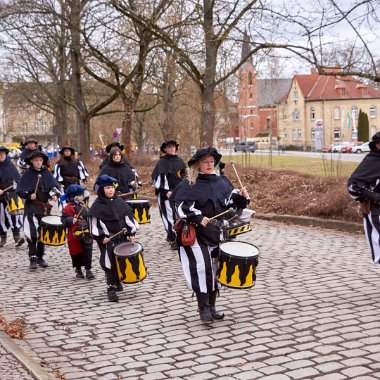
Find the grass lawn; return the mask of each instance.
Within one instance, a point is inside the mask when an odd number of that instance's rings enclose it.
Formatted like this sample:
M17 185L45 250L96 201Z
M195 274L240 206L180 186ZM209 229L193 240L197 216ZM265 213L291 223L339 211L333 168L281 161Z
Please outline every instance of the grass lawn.
M331 159L328 156L319 158L305 157L278 155L277 152L272 155L272 162L270 162L270 155L261 155L256 153L248 155L238 155L230 157L229 155L225 155L223 161L228 163L231 158L235 164L239 164L248 167L248 166L275 170L290 170L305 174L325 177L332 176L349 176L359 164L358 162L353 162Z

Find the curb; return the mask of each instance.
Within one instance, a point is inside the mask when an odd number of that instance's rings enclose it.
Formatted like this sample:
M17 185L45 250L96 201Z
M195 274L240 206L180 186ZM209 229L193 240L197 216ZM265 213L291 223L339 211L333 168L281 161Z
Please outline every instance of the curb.
M265 220L272 221L295 224L305 226L323 227L324 228L333 229L346 232L363 233L363 225L359 223L336 220L323 219L312 217L301 216L273 214L267 213L256 213L254 217Z
M34 379L39 380L56 380L56 378L51 375L34 360L29 357L11 338L7 335L2 327L0 327L0 345L20 363L24 368Z

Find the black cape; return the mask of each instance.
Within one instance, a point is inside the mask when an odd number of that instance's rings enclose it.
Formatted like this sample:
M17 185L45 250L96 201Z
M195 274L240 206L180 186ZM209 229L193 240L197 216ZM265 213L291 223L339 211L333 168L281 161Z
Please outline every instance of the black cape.
M126 215L133 221L133 213L131 208L125 201L118 197L108 198L101 194L99 194L97 198L92 205L89 211L89 216L97 218L101 220L108 221L115 221L124 219Z
M44 193L50 192L54 188L60 189L61 187L60 183L59 183L47 169L43 167L41 170L37 170L33 167L29 167L21 177L20 181L17 187L17 192L24 193L34 193L39 173L41 177L39 184L39 190Z
M15 180L16 184L20 179L20 174L15 166L11 161L10 157L8 155L6 159L4 162L0 163L0 186L3 190L4 189L12 185Z
M369 185L374 186L376 185L376 181L380 179L380 150L372 150L367 155L355 170L350 177L348 181L349 187L353 183L361 183Z
M158 177L162 174L169 175L174 179L173 189L181 182L185 175L186 165L183 160L179 156L166 154L166 155L161 156L154 169L152 173L152 177L153 181L156 181Z
M120 163L116 163L112 161L107 161L102 167L100 175L106 174L112 177L117 179L119 183L117 190L124 192L129 192L129 184L136 179L134 171L132 169L126 162L122 161Z

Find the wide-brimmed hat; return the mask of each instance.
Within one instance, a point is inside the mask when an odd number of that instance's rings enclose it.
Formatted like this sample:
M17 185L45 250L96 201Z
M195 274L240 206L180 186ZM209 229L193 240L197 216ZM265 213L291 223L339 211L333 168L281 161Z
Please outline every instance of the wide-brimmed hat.
M4 146L0 146L0 152L3 151L6 153L7 156L9 153L9 149L8 148Z
M369 144L369 146L371 150L375 150L376 148L376 143L379 142L380 142L380 132L376 132L372 137L372 141Z
M97 187L98 188L100 189L109 186L115 186L118 184L118 180L115 178L105 174L102 175L101 175L96 179L96 183L95 183Z
M76 184L72 184L67 188L66 192L67 198L70 198L68 199L75 197L75 196L84 195L84 191L86 190L86 187L81 185Z
M188 166L192 166L202 158L209 155L214 157L215 163L216 165L220 160L222 156L222 155L218 153L217 149L213 147L208 147L206 148L202 148L198 149L188 162Z
M65 150L67 149L71 151L71 155L74 155L75 153L75 149L68 145L63 146L60 150L59 153L61 155L65 154L64 153L64 149Z
M166 153L165 150L166 147L170 145L172 145L176 147L176 152L178 149L179 145L175 139L170 139L166 140L161 146L160 149L162 153Z
M112 142L106 146L106 152L107 154L111 152L109 151L114 147L118 147L122 152L124 149L124 145L122 143L116 142Z
M42 157L43 159L43 165L45 165L47 164L49 159L47 155L40 151L41 150L36 149L24 160L28 165L31 165L31 160L34 158L38 157Z

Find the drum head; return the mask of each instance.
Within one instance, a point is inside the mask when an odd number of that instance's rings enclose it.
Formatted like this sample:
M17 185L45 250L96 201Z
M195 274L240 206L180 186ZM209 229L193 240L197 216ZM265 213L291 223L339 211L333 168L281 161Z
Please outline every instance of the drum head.
M120 256L131 256L136 254L140 252L142 252L142 247L139 243L133 242L135 243L129 242L125 242L118 244L114 249L114 251L115 255Z
M149 205L149 201L147 200L143 200L139 199L141 200L135 199L137 200L129 200L125 201L129 204L140 205L140 204L143 205Z
M224 242L220 244L220 250L225 253L231 256L236 257L243 257L241 258L258 256L259 255L259 251L257 247L249 243L245 242L234 241L232 242Z
M42 218L42 222L43 222L49 225L60 225L62 224L61 219L59 216L52 215L50 216L46 216Z

